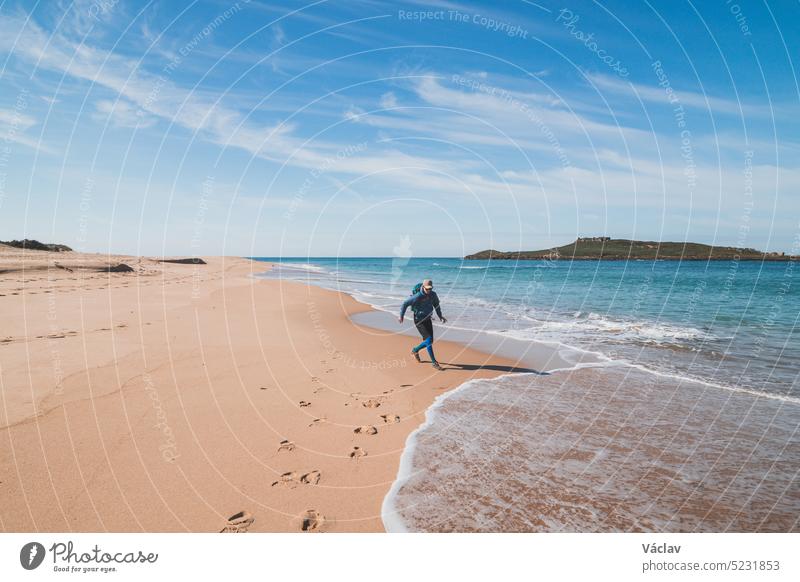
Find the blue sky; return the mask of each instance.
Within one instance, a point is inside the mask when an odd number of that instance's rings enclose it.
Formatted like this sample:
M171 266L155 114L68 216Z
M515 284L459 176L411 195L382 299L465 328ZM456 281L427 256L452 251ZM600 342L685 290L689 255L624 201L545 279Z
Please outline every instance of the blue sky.
M97 252L313 256L390 256L398 246L416 256L456 256L487 248L506 250L542 248L590 235L657 240L682 240L797 252L800 232L800 88L796 60L800 54L800 5L793 2L456 2L320 2L213 1L186 3L85 0L73 2L3 2L0 14L0 239L30 237Z

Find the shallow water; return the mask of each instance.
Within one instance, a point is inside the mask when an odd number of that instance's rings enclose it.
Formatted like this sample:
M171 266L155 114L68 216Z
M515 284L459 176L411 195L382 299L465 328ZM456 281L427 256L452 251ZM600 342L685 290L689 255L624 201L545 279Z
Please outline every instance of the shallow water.
M511 376L495 381L475 381L450 394L429 413L428 422L410 438L399 477L384 504L384 522L388 531L563 531L586 532L629 531L798 531L800 492L797 481L800 452L796 405L741 393L719 391L692 383L680 383L629 368L602 368L559 373L548 376Z
M450 323L437 329L440 336L524 361L527 366L550 375L521 374L469 383L442 397L428 414L428 422L409 438L398 479L384 504L384 523L392 531L797 531L800 512L800 441L799 342L796 329L800 308L793 263L559 262L488 263L443 259L413 259L405 262L394 259L286 259L267 276L300 280L343 291L387 313L360 315L359 323L396 330L395 315L414 283L426 275L433 278Z

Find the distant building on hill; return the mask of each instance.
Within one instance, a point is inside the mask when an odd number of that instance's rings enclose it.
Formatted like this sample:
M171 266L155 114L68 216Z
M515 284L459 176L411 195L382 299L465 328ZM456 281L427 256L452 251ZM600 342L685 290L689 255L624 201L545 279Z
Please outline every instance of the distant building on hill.
M604 237L580 237L576 240L579 242L606 242L611 240L611 237L606 236Z

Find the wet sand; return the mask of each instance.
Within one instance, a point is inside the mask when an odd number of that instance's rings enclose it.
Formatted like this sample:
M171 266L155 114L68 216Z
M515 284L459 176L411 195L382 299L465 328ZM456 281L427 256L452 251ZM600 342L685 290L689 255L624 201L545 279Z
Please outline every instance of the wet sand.
M415 433L404 456L401 476L387 500L385 522L389 531L467 532L474 531L533 532L797 532L800 528L800 492L797 469L800 464L800 441L796 402L711 387L700 383L661 376L626 366L563 371L549 375L507 376L496 381L476 381L447 394L429 414L435 419Z

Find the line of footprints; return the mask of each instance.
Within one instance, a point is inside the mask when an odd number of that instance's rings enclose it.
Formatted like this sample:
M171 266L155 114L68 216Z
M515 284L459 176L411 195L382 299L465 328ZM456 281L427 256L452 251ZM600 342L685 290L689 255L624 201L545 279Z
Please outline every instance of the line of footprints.
M300 485L318 485L322 477L322 473L316 469L306 473L291 471L282 474L271 486L276 487L294 488ZM230 517L220 533L242 533L247 532L254 521L254 517L248 511L242 511ZM313 509L309 509L299 517L300 530L306 532L319 532L325 522L325 516ZM360 403L364 408L377 409L387 400L389 394L394 390L387 390L380 396L362 400L359 393L351 393L350 397L355 401ZM356 435L372 436L378 434L378 429L372 425L364 425L355 428L352 432ZM392 413L378 415L384 425L400 423L400 416ZM295 451L296 445L291 441L286 439L279 442L277 453ZM368 454L366 450L359 446L354 446L349 454L350 458L357 461ZM315 419L307 426L311 427L327 422L327 417ZM311 402L302 399L297 405L301 408L311 407ZM311 376L311 382L318 385L319 378ZM318 386L313 392L318 393L323 389ZM350 406L349 402L344 406Z

